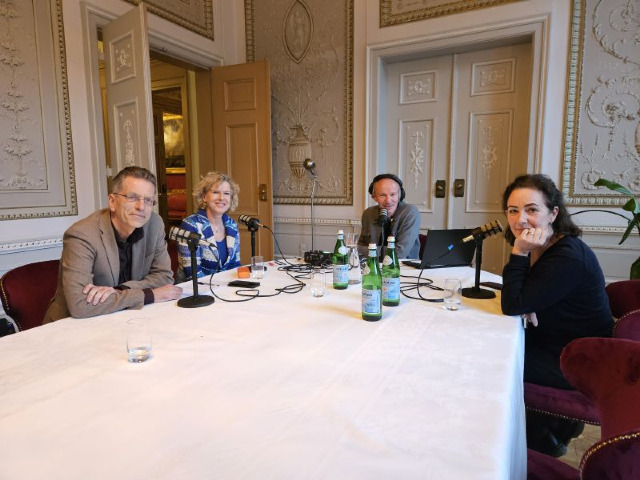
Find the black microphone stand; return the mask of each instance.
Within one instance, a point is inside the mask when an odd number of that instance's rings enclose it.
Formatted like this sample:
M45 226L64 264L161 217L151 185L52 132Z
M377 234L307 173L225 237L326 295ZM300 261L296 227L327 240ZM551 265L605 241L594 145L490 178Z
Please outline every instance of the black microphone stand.
M193 296L183 298L177 301L177 306L185 308L196 308L210 305L214 302L214 298L207 295L198 295L198 289L197 270L196 253L199 243L199 237L189 237L185 238L190 252L193 289Z
M382 262L384 259L384 255L385 229L386 221L385 221L381 223L381 228L380 245L379 262Z
M483 240L482 235L479 235L474 238L476 244L475 281L475 287L462 288L461 295L467 298L482 299L488 299L495 298L496 296L495 292L490 290L479 288L482 257Z
M251 255L252 257L256 256L255 250L256 234L256 233L259 227L256 225L250 223L248 224L247 225L249 232L250 230L251 238Z

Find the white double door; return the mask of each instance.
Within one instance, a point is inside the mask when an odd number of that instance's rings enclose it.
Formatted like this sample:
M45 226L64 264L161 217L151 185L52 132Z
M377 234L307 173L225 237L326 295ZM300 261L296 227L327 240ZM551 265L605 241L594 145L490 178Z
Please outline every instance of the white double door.
M436 56L388 64L386 70L386 116L380 122L379 152L386 158L377 160L382 169L397 171L403 179L407 196L406 201L417 206L421 214L422 230L435 229L473 228L497 219L504 225L505 219L501 205L501 196L507 184L517 175L526 172L528 162L531 89L531 46L528 42L515 45ZM500 274L509 250L502 238L489 238L484 241L482 268Z

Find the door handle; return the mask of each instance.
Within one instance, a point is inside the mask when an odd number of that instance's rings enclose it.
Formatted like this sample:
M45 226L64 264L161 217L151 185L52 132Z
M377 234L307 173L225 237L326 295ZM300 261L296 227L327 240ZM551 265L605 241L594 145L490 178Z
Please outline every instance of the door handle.
M259 200L262 201L267 201L267 188L266 184L260 184L259 187Z
M454 182L454 197L464 197L465 181L464 179L455 179Z
M445 198L446 194L446 181L444 180L437 180L435 183L435 198Z

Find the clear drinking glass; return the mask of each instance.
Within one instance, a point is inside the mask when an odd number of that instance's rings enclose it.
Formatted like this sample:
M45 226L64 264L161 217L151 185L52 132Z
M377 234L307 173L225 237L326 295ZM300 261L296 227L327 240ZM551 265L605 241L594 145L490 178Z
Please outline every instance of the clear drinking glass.
M460 306L461 302L461 281L456 278L450 278L445 280L444 291L444 307L448 310L458 310Z
M126 344L128 355L128 361L134 363L138 363L146 361L151 356L152 344L151 334L148 325L148 318L144 317L138 317L127 320L126 325Z
M262 279L264 276L264 261L263 256L253 256L251 260L251 277L255 279Z
M326 292L326 274L323 268L314 268L311 274L311 293L313 297L323 297Z
M345 245L350 249L349 256L349 284L357 284L361 283L361 274L360 261L358 252L357 247L359 236L359 234L355 233L347 233L345 236Z

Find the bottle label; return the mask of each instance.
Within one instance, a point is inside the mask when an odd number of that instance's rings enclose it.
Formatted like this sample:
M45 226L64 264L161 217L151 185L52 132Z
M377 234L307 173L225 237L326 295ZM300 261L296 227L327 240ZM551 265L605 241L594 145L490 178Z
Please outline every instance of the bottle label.
M382 294L384 300L400 300L400 279L398 278L382 277Z
M383 265L388 266L392 264L393 262L393 261L389 255L385 255L384 259L383 260Z
M349 268L348 264L340 264L336 265L333 265L333 284L344 284L348 283Z
M363 289L362 290L362 312L366 314L381 314L381 291L377 289L373 290Z
M340 246L338 250L340 255L346 255L349 251L348 247L347 247L343 245L341 246Z

